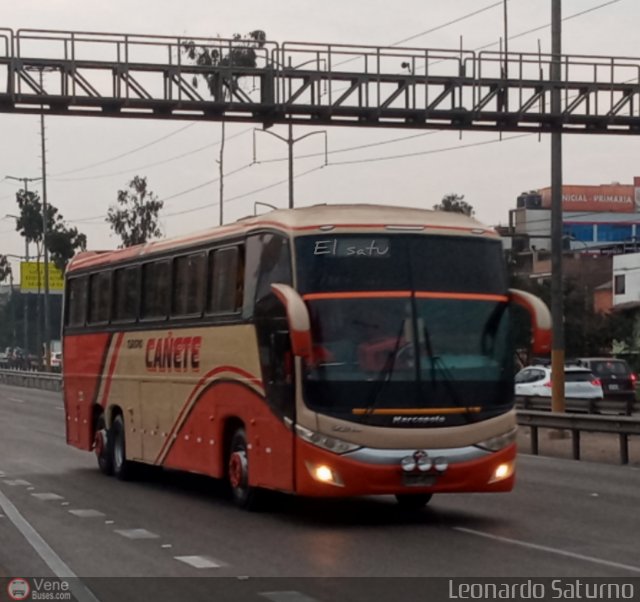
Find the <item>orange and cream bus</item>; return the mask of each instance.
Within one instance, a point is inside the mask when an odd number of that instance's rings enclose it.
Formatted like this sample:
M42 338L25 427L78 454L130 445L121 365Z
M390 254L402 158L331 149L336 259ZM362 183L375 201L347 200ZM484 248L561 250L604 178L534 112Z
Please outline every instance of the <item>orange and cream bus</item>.
M86 252L75 257L67 268L64 325L64 394L68 444L96 453L101 471L125 479L138 463L194 472L228 480L233 497L240 506L252 507L265 489L318 497L392 494L406 507L422 507L434 493L509 491L514 483L516 415L514 411L513 356L510 315L513 302L525 306L531 315L534 353L545 352L550 344L550 315L545 305L533 295L508 289L501 242L495 231L462 214L370 205L324 205L290 210L278 210L200 233L108 252Z

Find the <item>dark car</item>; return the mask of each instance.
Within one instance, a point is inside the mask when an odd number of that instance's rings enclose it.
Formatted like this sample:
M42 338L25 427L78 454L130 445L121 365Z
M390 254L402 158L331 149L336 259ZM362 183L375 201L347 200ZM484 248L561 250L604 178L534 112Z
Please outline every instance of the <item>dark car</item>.
M578 364L589 368L594 375L600 379L602 386L605 399L625 401L633 403L636 398L636 394L635 390L637 377L632 371L626 361L622 359L603 357L596 357L594 358L580 358L577 362Z

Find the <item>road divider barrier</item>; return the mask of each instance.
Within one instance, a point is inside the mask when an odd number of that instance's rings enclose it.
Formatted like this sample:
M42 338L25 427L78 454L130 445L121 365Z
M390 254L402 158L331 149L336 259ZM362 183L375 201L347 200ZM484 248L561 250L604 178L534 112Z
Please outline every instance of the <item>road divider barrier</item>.
M10 370L0 370L0 383L8 385L25 387L53 391L62 391L62 378L60 374L32 371Z
M582 414L559 413L535 410L518 410L518 424L522 427L529 427L531 432L531 454L539 455L539 429L543 428L563 431L570 430L572 441L572 454L574 459L581 460L581 434L585 432L614 434L619 437L620 464L629 464L629 436L640 436L640 418L627 416Z

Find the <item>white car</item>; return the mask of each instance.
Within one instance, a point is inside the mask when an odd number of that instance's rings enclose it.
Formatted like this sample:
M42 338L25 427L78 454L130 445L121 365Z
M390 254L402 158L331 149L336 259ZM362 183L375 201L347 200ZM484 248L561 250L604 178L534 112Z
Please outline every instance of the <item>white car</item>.
M565 398L590 399L603 399L603 389L600 379L594 376L589 369L571 366L565 366ZM551 368L546 366L528 366L515 375L515 395L520 396L531 396L552 397L552 391Z

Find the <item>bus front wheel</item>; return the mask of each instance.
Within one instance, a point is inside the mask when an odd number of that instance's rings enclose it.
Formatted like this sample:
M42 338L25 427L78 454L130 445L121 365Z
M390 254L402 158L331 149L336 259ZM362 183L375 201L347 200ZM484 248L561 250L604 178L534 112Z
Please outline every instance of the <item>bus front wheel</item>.
M395 496L398 503L401 508L407 510L416 511L421 509L428 504L432 497L432 494L399 494Z
M248 448L246 434L244 428L238 428L234 433L231 440L229 451L229 458L227 471L229 483L233 500L239 507L248 510L258 510L260 506L260 496L261 492L254 487L249 486L249 471Z
M122 415L117 415L113 421L112 427L109 434L112 441L111 445L112 457L113 473L119 480L127 480L131 472L131 462L126 459L126 453L125 436L124 421Z

